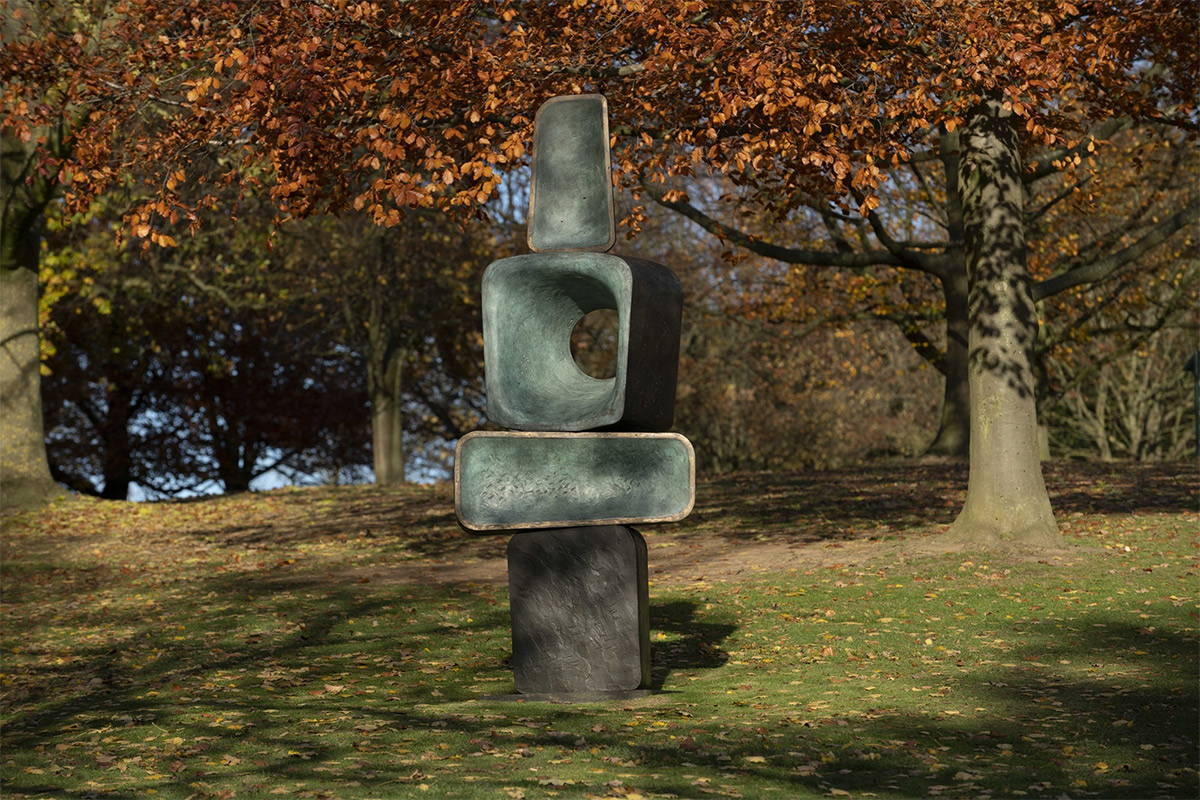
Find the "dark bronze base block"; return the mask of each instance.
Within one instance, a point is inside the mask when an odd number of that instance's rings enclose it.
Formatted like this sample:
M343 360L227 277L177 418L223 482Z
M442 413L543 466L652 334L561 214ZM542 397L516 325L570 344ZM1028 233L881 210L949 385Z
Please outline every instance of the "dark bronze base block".
M527 694L519 693L482 696L480 700L496 702L545 702L569 704L574 703L607 702L638 699L651 696L655 693L649 689L637 689L628 691L568 693L539 693Z
M551 698L633 691L648 686L650 677L647 560L646 542L638 532L625 526L600 526L542 530L517 534L507 544L513 650L512 663L516 690L523 695Z

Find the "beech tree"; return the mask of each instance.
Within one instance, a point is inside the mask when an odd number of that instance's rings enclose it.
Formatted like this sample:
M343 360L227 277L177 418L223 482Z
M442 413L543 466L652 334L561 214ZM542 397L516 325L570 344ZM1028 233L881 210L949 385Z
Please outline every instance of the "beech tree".
M830 201L811 200L781 220L764 220L744 203L734 205L706 196L707 203L695 200L695 180L677 183L683 191L652 185L643 187L655 202L688 218L732 247L801 267L858 273L856 292L865 300L858 314L894 323L916 352L943 376L943 397L938 429L925 453L937 456L966 456L969 442L968 339L968 284L963 235L963 205L957 172L961 149L959 132L935 134L902 168L889 170L889 181L876 193L882 205L864 215ZM1110 225L1091 226L1081 213L1074 218L1060 214L1065 199L1092 183L1096 172L1110 167L1109 163L1096 164L1096 139L1087 158L1059 160L1053 152L1040 154L1022 176L1027 199L1024 219L1034 259L1029 265L1035 299L1041 301L1066 292L1074 301L1079 285L1099 283L1144 262L1143 256L1164 244L1198 217L1200 199L1178 193L1180 158L1174 157L1176 173L1138 176L1139 203ZM764 311L778 318L811 313L807 303L792 295L805 285L790 275L783 282L789 284L762 301ZM898 269L934 282L940 295L940 334L929 330L929 294L916 282L891 275ZM1133 123L1126 118L1101 124L1088 134L1092 137L1121 136ZM1050 279L1074 270L1077 283ZM743 193L734 190L725 197L736 202ZM1142 131L1141 137L1176 139ZM731 214L738 218L728 223L720 218ZM1112 223L1111 209L1102 209ZM1187 148L1176 147L1178 157Z
M749 189L751 199L784 214L815 197L851 202L870 223L887 170L906 164L936 130L958 135L963 257L966 266L971 430L969 498L952 532L964 541L998 545L1060 544L1039 468L1030 355L1037 323L1026 257L1022 152L1035 143L1063 161L1088 150L1093 126L1119 116L1194 129L1197 63L1193 0L1043 0L778 2L605 0L412 3L401 0L204 4L128 0L114 7L112 22L66 36L45 34L53 25L26 26L0 57L6 87L0 122L15 138L39 142L39 170L70 181L70 195L86 197L134 163L150 180L155 196L127 216L133 233L169 246L174 228L196 219L176 188L208 180L267 190L285 216L353 207L388 226L413 205L467 213L491 197L503 171L523 158L535 107L552 94L598 90L609 97L617 166L624 181L657 185L706 165ZM81 110L69 159L54 158L47 130ZM198 174L196 152L220 149L219 174ZM1070 269L1050 278L1052 286L1075 285L1091 268ZM887 249L888 232L880 226L872 232Z

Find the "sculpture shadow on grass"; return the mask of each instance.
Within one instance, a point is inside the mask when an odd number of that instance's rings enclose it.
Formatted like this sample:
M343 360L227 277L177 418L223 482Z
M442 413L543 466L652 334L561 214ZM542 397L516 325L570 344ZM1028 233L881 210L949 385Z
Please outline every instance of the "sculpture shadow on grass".
M656 603L652 598L650 610L650 629L652 638L661 635L664 640L651 642L651 688L661 692L672 672L719 668L728 661L728 653L720 647L725 639L736 630L736 625L724 622L706 620L698 616L699 603L681 600Z
M966 716L870 711L821 720L743 730L741 738L728 737L700 742L707 726L695 725L694 743L683 756L685 761L731 773L773 778L794 788L828 794L831 786L853 795L871 791L901 797L1016 795L1053 796L1078 793L1080 771L1090 777L1088 795L1109 798L1194 797L1199 787L1195 768L1197 699L1194 637L1173 629L1153 631L1097 617L1085 623L1099 626L1071 641L1049 623L1034 624L1023 632L1034 641L1015 656L1018 666L997 666L950 680L954 690L985 710ZM1059 660L1110 662L1116 652L1129 659L1136 677L1117 681L1062 673ZM638 763L653 770L680 763L680 747L649 739L637 745ZM652 790L686 795L695 787L658 784ZM1146 683L1155 674L1172 676L1169 686ZM1093 762L1099 746L1101 758L1116 758L1110 763Z

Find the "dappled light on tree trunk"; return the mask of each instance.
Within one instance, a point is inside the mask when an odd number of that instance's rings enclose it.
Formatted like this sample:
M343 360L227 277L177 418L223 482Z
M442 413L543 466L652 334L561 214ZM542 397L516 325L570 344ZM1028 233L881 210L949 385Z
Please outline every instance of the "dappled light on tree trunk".
M970 280L970 334L968 355L972 417L970 444L970 475L966 503L953 528L951 536L967 545L1011 547L1051 547L1063 545L1040 472L1031 353L1038 328L1026 267L1020 163L1012 114L1001 109L999 100L989 100L972 111L964 129L960 179L963 187L966 257Z

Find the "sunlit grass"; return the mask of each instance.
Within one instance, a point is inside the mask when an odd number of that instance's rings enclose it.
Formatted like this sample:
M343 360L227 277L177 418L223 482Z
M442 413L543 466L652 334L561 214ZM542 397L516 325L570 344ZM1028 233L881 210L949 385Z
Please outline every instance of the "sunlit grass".
M1063 519L1069 538L1090 547L1041 564L958 554L801 567L742 580L672 581L651 586L654 695L613 704L511 703L486 698L512 692L506 591L494 582L439 584L361 576L361 564L430 558L426 548L440 537L413 525L386 535L314 522L320 533L284 542L237 538L238 522L277 512L303 492L154 507L78 501L8 522L4 562L3 765L4 797L181 798L288 796L322 798L493 797L1192 797L1196 796L1197 640L1195 512L1080 514ZM435 512L439 495L420 489L394 496L416 518ZM346 490L347 503L361 502L363 490Z

